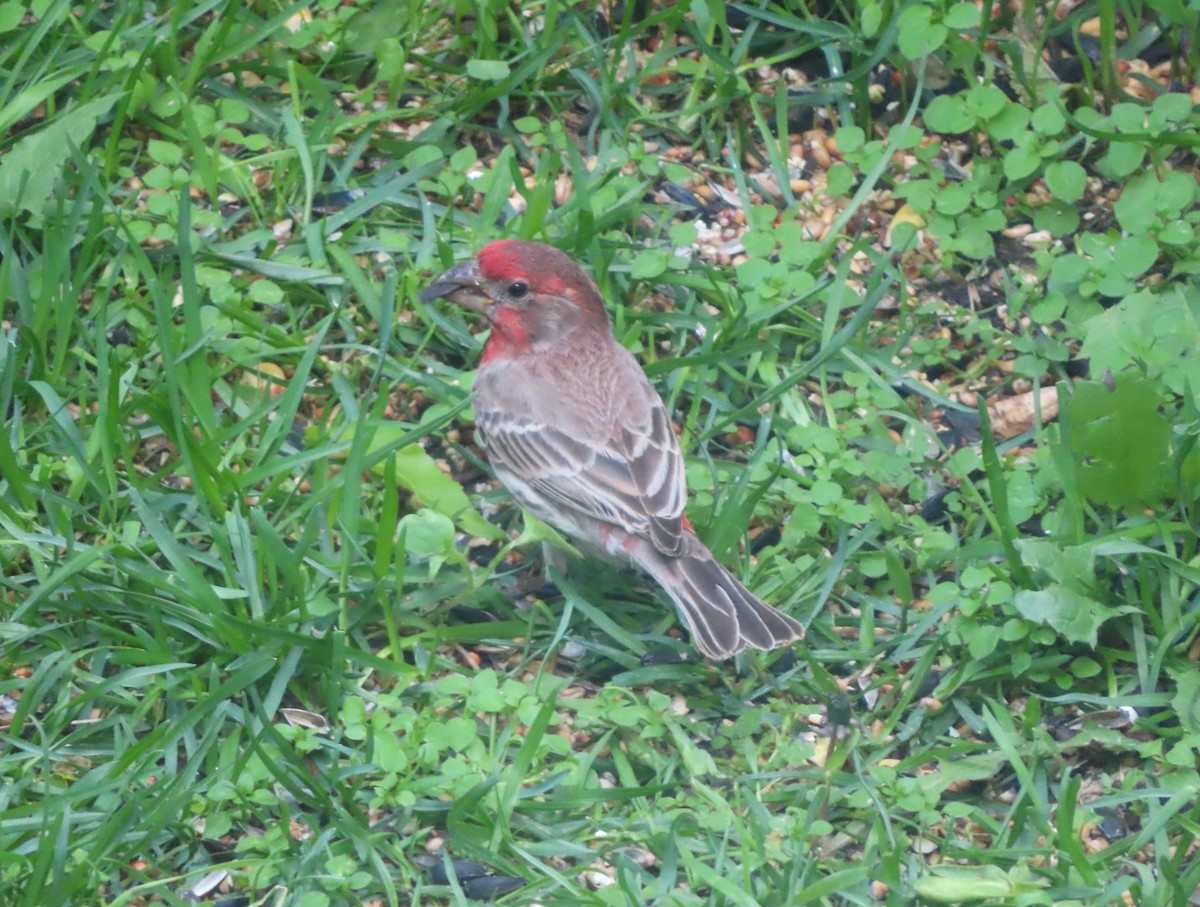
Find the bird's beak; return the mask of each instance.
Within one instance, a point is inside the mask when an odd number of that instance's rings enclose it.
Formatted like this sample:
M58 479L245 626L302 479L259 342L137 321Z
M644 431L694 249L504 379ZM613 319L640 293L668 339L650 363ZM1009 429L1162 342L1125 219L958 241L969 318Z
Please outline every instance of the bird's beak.
M490 299L483 288L483 282L477 259L473 259L453 266L438 277L420 293L420 300L425 303L441 298L446 298L469 309L485 313L491 304Z

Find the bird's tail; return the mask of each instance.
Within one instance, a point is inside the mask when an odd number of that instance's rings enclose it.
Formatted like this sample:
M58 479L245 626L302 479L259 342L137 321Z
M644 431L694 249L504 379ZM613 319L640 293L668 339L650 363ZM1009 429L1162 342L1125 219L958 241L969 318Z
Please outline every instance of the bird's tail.
M798 622L754 596L717 561L699 539L689 533L683 554L669 557L658 552L645 552L637 560L664 589L675 603L690 631L694 645L707 656L714 659L727 658L748 647L771 650L803 638L804 630Z

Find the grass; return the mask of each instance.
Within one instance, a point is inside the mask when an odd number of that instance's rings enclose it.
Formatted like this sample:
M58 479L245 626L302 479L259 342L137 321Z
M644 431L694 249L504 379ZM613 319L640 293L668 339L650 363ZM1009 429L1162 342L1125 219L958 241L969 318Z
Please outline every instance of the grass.
M16 905L185 903L506 904L1183 904L1200 886L1197 477L1197 261L1194 153L1200 122L1179 85L1153 98L1137 55L1165 34L1180 85L1195 85L1195 22L1167 11L1086 2L1060 22L953 4L807 11L802 5L631 5L609 19L560 4L75 5L0 8L0 439L0 903ZM491 481L470 434L469 382L481 341L461 312L416 301L429 275L500 235L549 239L587 263L612 306L616 335L637 354L676 416L687 455L691 521L752 589L806 623L805 646L716 666L700 662L651 588L595 566L514 604L541 537ZM1095 17L1103 47L1083 93L1032 66L1031 47L1065 47ZM1000 408L1057 386L1058 416L1032 408L1017 432L1001 434Z

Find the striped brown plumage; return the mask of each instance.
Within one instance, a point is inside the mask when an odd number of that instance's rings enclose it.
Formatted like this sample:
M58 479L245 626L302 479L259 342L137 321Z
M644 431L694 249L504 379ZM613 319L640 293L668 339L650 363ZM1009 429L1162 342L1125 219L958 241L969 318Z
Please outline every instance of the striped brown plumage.
M487 315L492 329L475 381L475 414L481 440L498 477L523 507L572 538L585 551L632 561L660 584L678 608L698 649L715 660L728 657L747 647L772 649L802 638L802 625L754 596L712 556L685 519L686 490L682 455L665 406L633 356L615 340L597 287L567 255L544 244L505 239L486 246L474 259L451 268L421 294L425 302L444 296Z

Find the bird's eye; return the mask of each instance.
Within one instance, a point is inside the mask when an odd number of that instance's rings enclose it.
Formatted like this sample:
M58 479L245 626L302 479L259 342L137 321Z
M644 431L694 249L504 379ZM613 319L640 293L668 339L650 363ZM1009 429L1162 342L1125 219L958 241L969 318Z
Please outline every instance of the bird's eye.
M528 294L530 287L525 281L514 281L509 286L507 291L509 296L515 299L521 298Z

